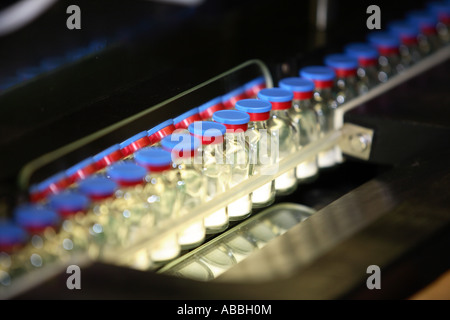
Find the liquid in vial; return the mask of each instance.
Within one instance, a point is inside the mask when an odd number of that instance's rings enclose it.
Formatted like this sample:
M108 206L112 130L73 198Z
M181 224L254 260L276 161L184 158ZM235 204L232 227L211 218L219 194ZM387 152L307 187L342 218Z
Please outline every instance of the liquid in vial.
M378 76L378 61L379 55L377 50L372 46L368 44L364 43L350 43L344 49L346 54L358 60L357 78L359 91L358 94L362 94L366 93L380 83Z
M399 73L403 72L406 67L401 61L399 49L400 45L400 42L398 38L386 32L380 31L370 33L367 37L368 42L378 50L379 56L378 61L379 67L379 71L378 78L380 82L386 82L392 77Z
M324 62L326 66L331 67L335 71L336 75L335 83L332 90L334 91L333 95L338 104L339 105L343 104L356 97L357 97L359 91L357 79L356 74L357 76L358 60L352 57L345 54L330 54L325 57Z
M276 136L278 143L278 161L282 160L293 153L295 153L299 145L299 134L289 115L289 111L292 106L293 94L291 91L279 88L267 88L259 91L258 95L258 99L270 102L272 106L271 113L268 123L268 127L272 135ZM277 195L286 195L292 193L297 188L296 168L282 174L275 179L275 187Z
M172 164L171 153L159 147L152 147L138 151L135 156L136 163L146 168L148 172L146 179L146 183L143 190L144 197L149 205L149 210L154 213L155 226L160 226L176 218L179 207L179 198L177 192L177 182L176 175L172 174ZM177 234L173 233L168 235L151 245L149 249L150 259L155 262L159 263L171 260L178 256L181 250L178 241Z
M205 202L205 178L202 174L201 167L201 162L198 158L197 151L200 145L199 139L188 134L182 133L175 133L162 139L161 144L162 148L170 152L174 169L170 173L174 175L177 182L178 194L180 198L178 215L183 216L193 212L197 206ZM178 241L182 249L188 249L193 248L201 244L205 240L206 230L203 217L195 221L181 230L178 235Z
M277 169L277 151L272 149L272 136L268 126L268 121L270 118L270 113L272 106L270 102L256 99L243 99L236 103L235 108L240 111L246 112L250 117L246 134L249 138L250 152L250 160L254 168L253 175L272 175L276 173ZM269 206L275 201L275 179L252 191L252 200L254 208L260 208Z
M337 128L335 111L338 106L337 102L333 99L332 90L336 76L334 71L332 68L325 66L309 66L301 69L299 73L301 77L310 80L314 82L314 94L313 107L317 115L319 124L319 137L322 138ZM342 155L340 147L336 146L318 153L318 165L320 169L326 169L334 167L342 161Z
M437 33L437 27L438 21L437 17L430 13L425 11L420 11L416 10L411 12L407 14L407 21L411 24L415 26L419 29L418 42L419 49L424 57L436 51L441 48L442 44Z
M188 127L189 132L195 137L197 137L201 142L200 146L197 152L201 160L201 168L205 181L206 201L210 201L215 198L227 190L230 183L231 173L231 165L226 163L226 148L225 139L226 127L219 123L208 121L195 122ZM224 207L204 218L204 222L207 233L217 233L227 229L229 222L227 208Z
M226 149L226 163L231 166L231 174L229 188L238 188L239 184L249 178L253 173L253 166L250 162L250 147L246 137L246 133L250 119L249 115L244 112L236 110L222 110L214 113L213 118L215 122L223 124L227 129L225 137ZM243 220L252 214L252 201L251 192L241 198L228 204L227 209L229 220L232 221Z
M299 149L301 149L317 140L318 138L320 128L319 125L319 120L315 111L314 110L313 96L314 88L314 84L312 81L298 77L290 77L279 80L279 85L281 88L292 91L294 96L289 114L295 125L299 134ZM316 180L318 176L319 172L317 156L313 156L312 158L299 164L296 169L296 176L299 183L308 183Z

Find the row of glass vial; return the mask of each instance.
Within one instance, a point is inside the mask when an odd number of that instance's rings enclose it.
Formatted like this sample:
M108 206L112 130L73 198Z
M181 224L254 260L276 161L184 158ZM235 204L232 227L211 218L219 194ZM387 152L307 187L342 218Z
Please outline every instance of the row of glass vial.
M155 147L142 149L133 156L109 166L103 173L88 177L72 185L70 189L50 197L48 203L44 202L37 206L27 205L17 209L17 216L24 216L29 218L18 218L22 227L35 239L28 244L28 249L21 250L22 258L17 260L22 262L12 264L11 270L20 269L27 264L36 267L43 265L44 260L62 259L75 249L86 249L94 256L99 254L98 250L105 246L120 247L140 237L137 233L130 230L147 230L164 216L173 218L173 212L187 212L205 199L210 199L229 188L234 187L251 175L264 172L263 163L268 169L277 161L276 154L269 151L264 154L256 149L267 149L273 140L269 132L266 139L261 139L260 129L266 129L272 107L271 103L251 99L242 100L236 107L248 112L223 110L214 114L216 122L192 122L188 131L199 138L201 148L194 152L197 147L194 140L188 139L192 143L187 145L189 157L176 157L177 161L173 161L171 153ZM197 245L203 241L205 232L203 228L213 232L222 230L227 227L228 219L235 220L243 219L251 213L252 205L251 194L199 223L193 233L195 240L186 240L183 244L182 236L178 238L178 245L188 247ZM281 192L286 192L294 186L293 173L288 183L270 184L255 192L254 206L264 206L273 202L275 187ZM175 133L163 139L159 144L167 150L178 150L186 142L172 139ZM284 106L282 113L291 108L291 100L276 105L273 115L277 129L285 130L280 124L280 106ZM168 188L167 183L157 182L156 173L166 171L159 167L164 164L165 169L178 179L169 179L173 186ZM210 161L219 155L226 158L220 170ZM216 130L215 143L207 143L203 136L207 133L211 135L211 129ZM186 160L200 154L202 161L193 161L194 167L187 166ZM266 95L270 101L273 92L277 96L281 89L267 89ZM234 132L231 139L226 139L228 147L223 149L226 130ZM64 219L59 228L55 225L58 215L49 213L55 211ZM154 185L158 186L159 195L153 194L148 189ZM36 252L29 254L41 245L45 254ZM176 197L166 190L180 190ZM293 140L288 144L295 147L296 136L290 136ZM293 96L292 92L284 91L285 98ZM182 133L178 138L193 138ZM94 238L93 245L89 246L88 238ZM169 256L176 256L179 251L175 249ZM247 131L252 133L250 141L245 134ZM142 166L147 166L151 175L145 172ZM286 149L281 148L281 155L287 154ZM203 186L206 186L205 196L202 195ZM166 214L158 214L159 218L149 211ZM317 173L313 160L313 174ZM154 262L162 259L153 257ZM162 160L164 153L166 163ZM161 208L178 208L164 210ZM143 178L147 183L142 185ZM52 241L44 240L51 237ZM259 147L264 142L264 148ZM153 205L153 210L148 209Z

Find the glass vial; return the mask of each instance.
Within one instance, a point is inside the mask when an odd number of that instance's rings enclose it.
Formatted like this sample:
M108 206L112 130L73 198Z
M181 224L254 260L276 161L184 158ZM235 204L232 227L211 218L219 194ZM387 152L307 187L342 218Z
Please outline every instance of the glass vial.
M164 150L171 152L173 169L170 173L177 182L179 205L178 216L183 216L193 212L195 208L205 202L205 180L201 170L201 163L197 151L200 146L199 139L184 133L174 133L162 139L161 145ZM203 217L182 229L178 235L178 241L182 250L194 248L204 242L206 231Z
M272 136L268 126L268 122L272 105L267 101L255 99L243 99L236 103L235 108L240 111L245 112L249 115L250 119L246 133L249 139L250 151L250 161L254 168L253 175L274 175L277 171L277 154L276 150L272 150ZM260 208L270 206L275 200L275 180L273 180L256 189L252 193L252 202L254 208Z
M419 29L417 26L413 25L406 21L395 21L388 24L388 29L390 33L398 38L400 42L399 51L402 63L407 67L411 66L420 61L422 57L422 53L419 49L418 42Z
M359 91L356 75L357 73L358 63L357 59L347 55L343 54L332 54L325 57L324 61L325 65L331 68L335 71L336 76L335 81L333 88L333 92L334 98L339 105L343 104L349 101L357 96Z
M214 113L213 117L213 121L223 124L227 129L225 137L226 151L226 163L231 166L231 174L229 188L238 188L240 183L244 181L253 174L253 167L250 161L250 147L246 137L246 133L250 119L249 115L244 112L236 110L222 110ZM232 202L227 205L228 216L230 221L234 221L243 220L252 214L252 207L251 192L241 198Z
M144 197L147 201L150 210L154 215L154 225L159 226L176 218L177 212L179 209L179 198L177 192L177 181L174 174L171 174L172 168L172 162L171 153L159 147L152 147L138 151L135 156L136 163L146 168L148 172L145 179L146 183L143 190ZM158 263L166 262L176 258L179 254L181 249L178 240L177 234L173 233L168 235L154 243L148 248L151 261Z
M419 29L418 40L418 46L422 56L426 56L438 50L442 45L438 35L436 25L437 27L438 22L437 18L432 14L428 12L424 11L420 11L416 10L411 12L407 14L406 20L412 25Z
M332 91L336 75L332 68L325 66L309 66L301 69L299 73L301 77L314 82L314 94L313 107L317 115L319 123L319 137L321 138L336 129L335 109L337 108L338 104L333 98ZM334 167L342 161L342 155L340 147L336 146L318 153L318 165L320 169L326 169Z
M290 77L279 80L279 85L281 88L292 91L294 96L289 114L295 125L299 134L299 150L318 139L319 131L320 130L318 117L314 109L313 97L314 89L314 84L312 81L298 77ZM296 169L296 176L299 183L309 183L314 181L317 179L319 172L317 156L316 156L299 164Z
M205 181L206 201L210 201L226 191L230 183L231 173L231 166L226 163L226 150L225 139L226 127L219 123L208 121L201 121L192 123L188 128L190 133L201 141L200 147L197 151L198 155L201 160L201 168ZM228 214L225 207L204 218L204 222L206 229L206 233L211 234L221 232L227 228L229 224Z
M346 54L358 60L357 78L359 91L358 94L362 94L367 93L371 89L380 83L378 76L378 61L379 55L377 50L372 46L368 44L364 43L352 43L345 46L344 50Z
M404 71L406 67L401 61L399 52L400 42L398 38L386 32L381 31L377 31L369 34L367 38L369 43L377 49L379 54L378 62L379 64L379 70L378 79L383 83L387 81L395 75Z
M296 152L299 142L299 134L289 115L289 111L292 106L293 94L291 91L279 88L267 88L259 91L258 95L258 99L270 102L272 106L271 115L268 121L268 127L272 135L276 136L278 144L278 161L282 160L291 154ZM287 195L295 191L297 185L296 170L295 168L284 173L275 179L275 187L277 195Z

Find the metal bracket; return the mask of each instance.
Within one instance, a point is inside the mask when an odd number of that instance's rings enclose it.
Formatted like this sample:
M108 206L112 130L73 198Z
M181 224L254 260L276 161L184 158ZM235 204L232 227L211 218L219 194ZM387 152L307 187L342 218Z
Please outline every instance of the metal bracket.
M365 160L369 159L373 140L374 130L356 125L351 123L345 123L342 128L342 133L341 138L339 141L339 145L343 153L351 156Z

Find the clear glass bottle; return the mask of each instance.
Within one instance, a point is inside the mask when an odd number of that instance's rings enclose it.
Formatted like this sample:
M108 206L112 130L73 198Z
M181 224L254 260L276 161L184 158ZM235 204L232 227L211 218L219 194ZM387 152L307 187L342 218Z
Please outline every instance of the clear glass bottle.
M437 17L430 13L425 11L416 11L411 12L407 14L407 21L411 24L419 28L418 43L419 49L424 57L438 50L442 45L438 35L436 27L438 23Z
M225 139L226 127L219 123L208 121L195 122L188 127L190 133L201 141L200 147L197 151L201 161L202 175L205 177L206 201L209 201L220 196L220 194L226 191L230 183L231 173L231 166L226 163L226 150ZM206 232L210 234L221 232L227 228L229 224L228 213L225 207L204 218L204 224L206 228Z
M296 151L299 144L299 134L289 115L289 111L292 106L293 94L291 91L279 88L267 88L259 91L258 95L258 99L270 102L272 106L271 115L268 121L268 127L272 135L276 136L278 140L278 161L282 160ZM275 187L277 195L287 195L295 191L297 185L296 170L295 168L284 173L275 179Z
M11 266L19 264L15 261L19 258L18 254L27 241L29 236L25 229L16 224L12 219L5 219L0 221L0 291L0 295L14 285L14 280L22 274L18 273L12 273Z
M174 125L176 129L174 132L178 134L183 133L189 134L188 127L190 124L196 121L202 121L202 119L199 112L199 109L200 108L196 107L178 116L173 119Z
M345 54L332 54L326 56L324 60L325 65L332 68L336 74L335 84L332 88L334 98L339 105L343 104L356 97L357 97L359 91L357 79L358 60L352 57Z
M238 188L239 184L247 179L253 174L253 166L250 161L250 147L246 137L246 133L250 119L249 115L244 112L236 110L222 110L213 113L213 121L223 124L227 130L225 137L226 149L226 163L231 166L231 175L229 188ZM228 204L227 209L229 220L234 221L243 220L252 214L252 200L251 193Z
M265 78L262 76L254 79L244 84L245 93L247 98L253 99L257 99L257 95L260 90L266 88L266 83Z
M240 100L245 99L247 98L244 86L241 86L230 91L224 95L222 97L222 103L226 110L227 109L234 109L236 102Z
M406 68L420 61L422 57L422 53L419 49L418 42L419 28L411 24L406 21L395 21L388 24L388 29L390 33L398 38L400 42L399 51L402 63Z
M90 205L90 199L86 196L76 190L71 189L50 197L48 202L48 206L59 214L61 223L61 227L55 236L53 241L59 246L58 251L53 253L64 252L58 254L61 260L64 257L69 257L74 253L86 251L88 249L89 237L89 231L85 226L87 222L87 218L86 214Z
M336 129L335 110L338 106L337 102L333 99L332 90L335 78L335 73L332 68L324 66L309 66L301 69L299 73L301 77L314 82L314 94L313 107L317 115L319 122L319 139ZM319 169L324 169L333 168L342 161L342 155L340 147L336 146L318 153L318 163Z
M129 160L124 160L114 164L107 168L105 175L118 184L119 188L115 193L115 198L108 205L108 209L110 217L110 221L114 226L110 229L118 228L113 232L117 233L116 243L114 243L110 249L115 250L114 246L125 247L130 246L142 237L142 232L154 226L155 215L150 209L150 205L143 191L145 187L145 179L147 175L147 170L143 167Z
M357 71L358 85L359 90L358 94L362 94L366 93L371 89L380 83L378 76L378 61L379 55L377 50L372 46L368 44L364 43L351 43L346 46L344 50L346 54L358 60L358 67Z
M138 151L135 155L136 163L146 168L148 172L146 179L147 182L143 190L144 197L146 198L149 205L149 210L155 215L155 226L159 226L174 219L179 208L177 189L177 181L171 173L172 169L172 162L171 153L159 147L152 147ZM149 249L150 260L157 263L167 262L175 258L179 255L181 249L178 240L177 232L168 235L154 243Z
M244 99L237 102L235 106L236 110L246 112L250 118L246 135L249 139L250 151L250 161L254 168L253 175L274 175L277 171L277 153L272 150L272 136L268 126L268 121L270 118L270 113L272 106L270 102L256 99ZM275 180L273 180L256 189L252 193L252 202L254 208L260 208L270 206L275 200Z
M178 216L183 216L194 211L196 207L205 202L205 178L202 174L201 167L201 161L198 157L197 151L200 145L199 139L194 137L189 134L179 133L175 133L162 139L161 144L162 148L172 153L172 161L174 169L170 171L170 174L175 176L171 179L177 181L178 193L180 198ZM178 235L178 241L182 250L194 248L202 243L205 240L206 230L203 217L180 231Z
M222 97L217 97L215 98L210 100L198 107L200 116L203 121L211 121L213 116L214 112L225 109L224 105L222 103Z
M320 128L319 125L319 120L315 111L314 110L313 96L314 88L314 82L298 77L290 77L279 80L279 87L293 92L294 97L292 101L292 106L289 112L290 116L297 128L297 132L299 133L299 149L304 147L317 140L318 138ZM316 156L299 164L296 169L296 176L299 183L309 183L314 181L317 179L319 172L317 156Z
M28 240L20 250L16 253L15 257L10 266L10 274L12 278L40 269L53 263L62 257L62 253L55 239L57 233L60 227L60 220L58 214L54 211L43 205L39 204L24 204L15 208L13 215L13 219L17 225L26 230L29 236Z
M436 27L441 44L444 46L450 43L450 3L434 1L427 4L427 11L434 15L434 17L438 19L438 23L437 23Z
M399 73L403 72L406 67L401 61L399 50L400 42L398 38L386 32L380 31L370 33L367 37L369 43L375 47L378 51L379 55L378 62L379 66L379 70L378 79L383 83L388 81L392 77Z
M126 241L128 233L127 225L121 222L126 217L112 211L113 205L112 203L116 200L115 193L119 189L119 185L113 180L101 174L96 174L80 182L77 186L77 190L86 196L90 199L90 206L86 213L84 219L77 219L76 222L85 228L88 232L89 242L87 252L92 259L95 259L102 255L104 248L121 248Z
M148 129L148 134L150 141L150 145L154 147L158 147L161 146L161 140L165 137L173 133L176 129L174 125L172 118L161 123L149 130Z

